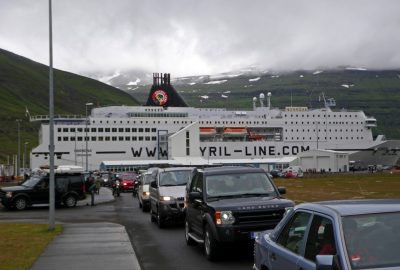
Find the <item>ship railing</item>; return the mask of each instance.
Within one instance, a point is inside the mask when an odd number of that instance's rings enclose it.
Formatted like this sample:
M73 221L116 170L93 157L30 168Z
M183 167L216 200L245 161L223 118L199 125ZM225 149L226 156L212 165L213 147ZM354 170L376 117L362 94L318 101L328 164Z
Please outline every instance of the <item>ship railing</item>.
M57 114L59 115L54 115L54 120L77 120L81 121L86 119L85 116L81 115L65 115ZM50 116L48 115L36 115L30 117L30 122L41 121L48 121L50 120Z

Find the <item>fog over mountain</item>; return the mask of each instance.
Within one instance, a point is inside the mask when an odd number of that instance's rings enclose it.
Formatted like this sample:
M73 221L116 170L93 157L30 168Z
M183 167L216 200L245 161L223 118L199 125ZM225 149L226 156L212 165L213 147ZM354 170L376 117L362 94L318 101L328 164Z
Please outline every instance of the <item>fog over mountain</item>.
M53 1L54 67L81 74L95 73L112 74L119 70L140 70L148 72L169 72L176 76L222 73L247 67L255 67L261 70L285 70L331 68L346 66L374 69L400 68L400 15L400 1L394 0L379 1L375 0L275 0L270 1L260 0L245 1L241 0L170 0L166 1L148 0L80 0ZM44 0L0 0L0 47L48 65L48 1Z

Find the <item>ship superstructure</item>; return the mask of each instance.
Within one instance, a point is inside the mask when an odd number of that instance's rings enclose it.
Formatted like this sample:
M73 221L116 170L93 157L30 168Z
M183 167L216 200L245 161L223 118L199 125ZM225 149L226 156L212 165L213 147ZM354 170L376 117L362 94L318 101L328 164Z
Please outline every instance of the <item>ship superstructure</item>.
M181 143L182 149L188 149L189 143L198 148L197 154L206 159L267 158L290 156L313 149L325 149L343 151L354 153L364 152L370 155L379 150L386 149L386 153L381 159L380 164L391 164L398 160L398 149L381 135L374 140L371 129L377 126L376 118L366 116L363 111L334 111L330 108L336 104L333 99L324 100L325 108L313 109L306 107L288 107L284 109L272 108L272 93L260 94L259 98L253 98L253 110L229 110L222 108L199 108L189 107L177 93L170 83L170 74L154 74L153 85L145 106L115 106L94 108L88 117L56 117L55 126L55 164L72 164L83 165L88 154L89 169L98 169L101 162L107 160L157 160L170 158L171 152L169 138L185 128L196 133L193 137L183 139ZM42 121L39 146L32 150L32 166L36 167L48 163L49 128L47 116L31 117L31 121Z

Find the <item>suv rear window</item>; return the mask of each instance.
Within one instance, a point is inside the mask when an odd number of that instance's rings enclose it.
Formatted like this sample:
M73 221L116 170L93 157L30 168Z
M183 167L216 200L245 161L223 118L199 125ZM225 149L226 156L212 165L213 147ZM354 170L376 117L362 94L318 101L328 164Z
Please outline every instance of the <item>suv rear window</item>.
M241 173L239 174L213 175L206 176L206 192L208 197L233 196L254 195L271 196L275 196L277 195L272 183L267 176L263 173Z

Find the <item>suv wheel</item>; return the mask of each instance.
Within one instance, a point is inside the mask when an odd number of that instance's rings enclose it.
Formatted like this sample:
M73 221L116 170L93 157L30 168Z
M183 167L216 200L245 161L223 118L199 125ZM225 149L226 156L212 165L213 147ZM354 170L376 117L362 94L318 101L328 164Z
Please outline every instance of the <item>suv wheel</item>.
M18 197L20 198L15 199L14 204L15 209L20 210L24 210L27 206L27 202L26 198L22 197Z
M197 242L192 239L189 235L190 230L189 228L189 224L187 220L185 220L185 237L186 243L188 246L192 246L196 244Z
M156 217L155 219L154 214L151 208L150 211L151 222L155 222L156 221Z
M157 211L157 223L159 228L164 228L165 226L165 222L163 217L161 216L160 211Z
M77 201L75 197L76 196L71 195L69 195L65 197L64 201L64 205L69 208L77 206L76 205Z
M204 237L204 248L207 259L211 261L217 259L218 255L218 245L217 241L214 237L211 230L210 225L206 224L205 228Z

